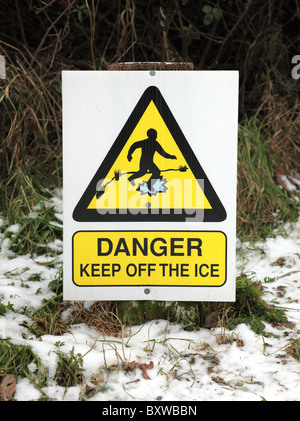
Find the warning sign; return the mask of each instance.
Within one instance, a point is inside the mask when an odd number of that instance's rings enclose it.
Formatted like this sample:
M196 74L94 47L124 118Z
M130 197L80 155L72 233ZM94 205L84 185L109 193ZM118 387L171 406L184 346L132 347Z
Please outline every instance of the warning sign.
M118 137L81 198L74 211L73 216L76 221L160 221L183 221L187 220L210 221L223 221L226 217L226 212L215 191L167 105L158 88L151 86L145 91Z
M213 71L64 71L63 76L63 162L64 228L64 300L114 300L195 301L235 301L236 195L237 174L238 72Z
M110 285L119 286L133 285L182 286L220 286L226 282L226 235L221 232L179 232L139 231L121 232L103 231L99 232L79 231L73 235L73 282L79 286L106 286Z

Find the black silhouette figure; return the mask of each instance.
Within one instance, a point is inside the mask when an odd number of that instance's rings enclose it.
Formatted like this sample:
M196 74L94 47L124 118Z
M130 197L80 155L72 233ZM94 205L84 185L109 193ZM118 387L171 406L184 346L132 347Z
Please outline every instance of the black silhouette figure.
M130 148L127 157L128 161L132 161L132 154L136 149L141 148L142 152L140 160L140 169L136 172L131 175L128 179L132 184L134 184L133 180L141 177L148 172L153 174L148 182L148 185L151 179L161 179L161 171L153 161L155 152L157 152L162 156L168 159L177 159L175 155L171 155L164 151L164 150L161 146L156 139L157 137L157 131L151 128L147 132L148 139L135 142Z

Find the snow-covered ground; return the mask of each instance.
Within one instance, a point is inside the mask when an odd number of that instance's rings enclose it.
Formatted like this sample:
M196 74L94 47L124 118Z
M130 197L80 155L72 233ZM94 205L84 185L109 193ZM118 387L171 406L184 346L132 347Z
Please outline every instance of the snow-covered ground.
M39 308L44 300L54 295L47 285L55 278L63 257L61 241L57 241L51 246L60 252L54 268L39 264L54 259L46 256L39 257L38 262L28 255L18 256L9 251L9 239L0 234L0 302L6 306L10 302L16 311L8 310L0 319L0 338L10 338L12 343L29 345L48 371L48 386L40 389L27 377L18 377L14 397L18 401L38 400L42 397L62 401L77 401L83 399L94 401L201 401L258 401L262 400L283 401L300 400L300 362L287 352L291 340L300 338L300 220L292 226L285 226L286 233L253 245L238 242L237 275L241 272L251 274L264 288L264 301L285 308L287 317L294 325L278 328L266 323L266 331L272 334L267 337L255 334L248 325L242 324L231 331L219 328L208 329L204 328L190 332L183 330L180 326L169 323L165 320L157 320L126 329L117 337L103 337L94 329L82 324L70 326L70 332L60 336L44 335L39 339L27 330L26 323L31 324L32 320L17 311L26 308ZM58 385L54 380L58 359L57 350L66 353L81 354L83 363L83 384L67 388ZM57 193L53 198L58 217L62 218L62 202ZM34 273L40 273L40 282L25 282ZM36 366L32 363L30 368L34 380ZM8 228L13 231L19 227L13 226ZM86 302L86 307L92 303Z

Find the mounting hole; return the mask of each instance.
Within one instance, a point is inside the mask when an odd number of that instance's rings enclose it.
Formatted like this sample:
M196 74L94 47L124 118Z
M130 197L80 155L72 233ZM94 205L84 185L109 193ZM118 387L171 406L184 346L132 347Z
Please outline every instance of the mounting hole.
M150 76L155 76L156 72L153 70L150 71Z
M144 291L144 292L146 295L150 294L150 289L148 288L147 287Z

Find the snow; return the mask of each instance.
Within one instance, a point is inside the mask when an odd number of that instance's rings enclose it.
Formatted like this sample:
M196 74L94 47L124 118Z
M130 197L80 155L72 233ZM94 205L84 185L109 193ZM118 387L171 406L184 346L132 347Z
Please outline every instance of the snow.
M297 187L300 186L300 181L296 178L289 175L290 176L287 176L283 174L282 173L279 177L289 191L297 191Z
M78 401L84 399L91 401L124 401L131 402L156 401L189 402L204 401L298 401L300 396L300 362L285 351L293 339L299 339L300 317L300 218L297 223L280 228L273 238L253 244L238 242L237 273L248 273L264 287L263 299L267 302L286 309L286 316L296 326L279 328L266 323L266 331L272 334L267 337L256 334L245 324L240 324L233 331L223 328L201 329L194 331L185 331L178 325L162 320L154 320L139 326L128 327L117 337L102 336L94 329L82 323L70 326L70 331L61 335L44 335L39 338L29 331L25 324L33 323L29 317L21 313L25 308L36 309L42 305L44 299L50 299L54 294L47 285L56 277L63 258L62 242L58 239L51 244L52 249L59 253L53 268L39 263L53 261L53 257L40 256L37 260L28 255L18 256L9 251L9 238L4 238L4 233L0 234L0 302L5 305L10 303L15 311L9 310L0 317L0 338L9 338L15 344L28 345L41 360L44 367L48 372L48 385L38 389L33 381L36 370L35 362L28 367L32 377L18 377L14 397L16 401L35 401L44 398L61 401ZM69 355L72 351L82 357L83 384L67 388L58 385L54 379L58 361L58 351ZM62 222L62 200L57 190L50 202L55 206L57 219ZM31 274L40 274L40 282L26 282ZM17 233L18 227L14 225L6 228L11 233ZM143 376L142 364L147 364L146 372L149 378ZM93 389L89 397L85 393L87 385ZM67 318L70 308L62 316ZM5 221L1 219L1 227L5 226ZM91 302L84 302L87 309Z

